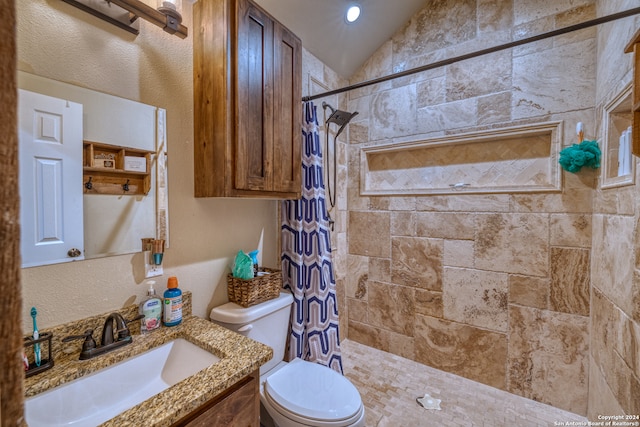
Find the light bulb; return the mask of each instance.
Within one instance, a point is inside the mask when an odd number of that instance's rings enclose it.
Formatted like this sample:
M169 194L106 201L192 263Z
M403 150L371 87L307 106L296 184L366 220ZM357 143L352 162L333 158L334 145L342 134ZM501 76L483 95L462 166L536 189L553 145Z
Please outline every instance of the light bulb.
M346 18L347 22L351 23L357 20L360 15L361 11L361 7L357 5L353 5L348 8L346 15Z
M177 10L177 0L158 0L157 2L159 10L161 8L166 8L174 10Z

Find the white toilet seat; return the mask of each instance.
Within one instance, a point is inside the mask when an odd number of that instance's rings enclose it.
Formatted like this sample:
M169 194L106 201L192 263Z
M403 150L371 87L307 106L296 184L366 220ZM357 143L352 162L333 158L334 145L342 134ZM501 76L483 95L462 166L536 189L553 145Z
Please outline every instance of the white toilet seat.
M287 421L295 423L295 425L317 427L340 427L363 426L364 416L364 408L362 405L357 413L348 419L337 421L329 421L305 418L291 412L274 402L266 392L263 396L262 403L267 409L273 418L280 422L282 426L282 418L276 418L272 411L275 411L282 417L288 420Z
M295 360L268 374L261 388L261 397L264 405L289 420L301 425L323 427L338 427L363 425L364 417L364 408L358 391L349 380L336 372L326 367L299 359Z

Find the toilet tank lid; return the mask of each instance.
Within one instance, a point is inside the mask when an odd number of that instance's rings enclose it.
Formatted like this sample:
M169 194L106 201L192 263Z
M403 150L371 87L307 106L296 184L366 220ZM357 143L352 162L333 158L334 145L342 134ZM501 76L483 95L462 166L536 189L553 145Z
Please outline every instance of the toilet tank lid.
M288 292L281 292L277 298L266 301L247 308L231 302L213 308L210 313L210 319L214 321L232 324L243 324L251 322L274 312L289 305L293 302L293 296Z

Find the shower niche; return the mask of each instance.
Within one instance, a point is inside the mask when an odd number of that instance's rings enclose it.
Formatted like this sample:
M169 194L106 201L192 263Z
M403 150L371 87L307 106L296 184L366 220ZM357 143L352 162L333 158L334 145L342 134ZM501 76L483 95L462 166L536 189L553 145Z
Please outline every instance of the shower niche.
M601 185L603 189L635 184L635 158L632 153L632 126L633 122L632 103L632 88L629 84L608 104L604 107L602 149L603 156L602 160Z
M562 122L558 121L447 136L417 141L368 146L361 150L361 195L417 195L471 193L539 192L561 191L561 172L558 162L562 136Z

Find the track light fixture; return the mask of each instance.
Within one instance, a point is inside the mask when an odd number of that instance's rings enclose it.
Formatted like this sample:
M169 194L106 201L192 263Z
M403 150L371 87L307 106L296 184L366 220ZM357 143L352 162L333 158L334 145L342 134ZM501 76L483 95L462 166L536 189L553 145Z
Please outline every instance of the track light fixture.
M176 7L176 0L158 0L158 10L139 0L62 0L79 8L84 11L137 35L139 32L137 22L137 18L141 18L163 29L167 32L184 39L188 34L188 30L185 26L181 24L182 18Z

